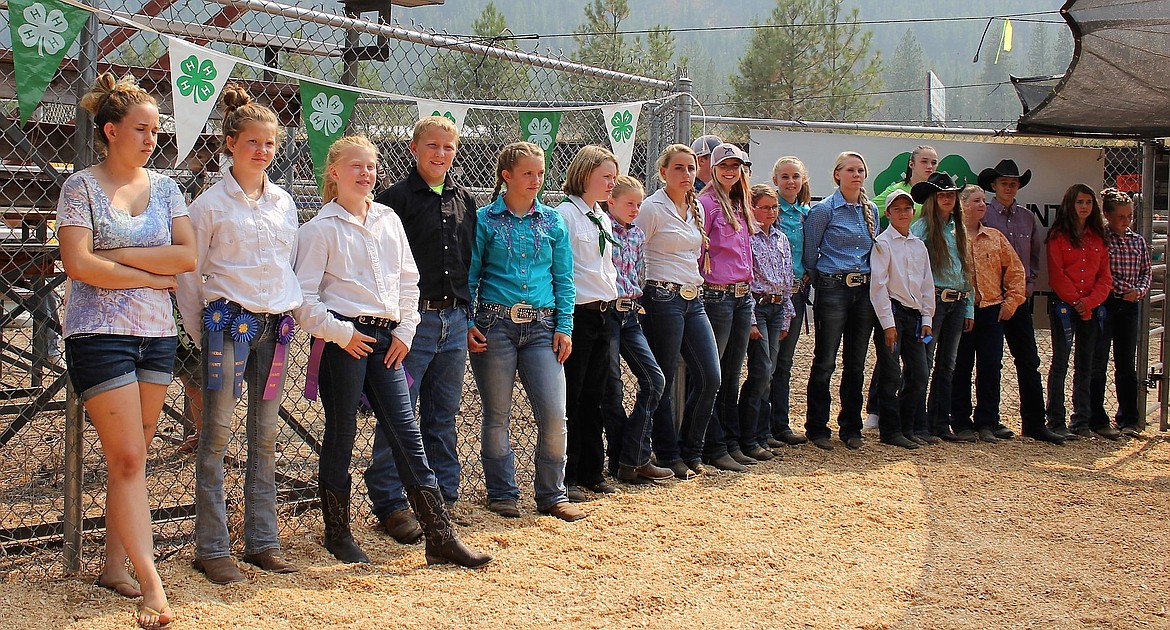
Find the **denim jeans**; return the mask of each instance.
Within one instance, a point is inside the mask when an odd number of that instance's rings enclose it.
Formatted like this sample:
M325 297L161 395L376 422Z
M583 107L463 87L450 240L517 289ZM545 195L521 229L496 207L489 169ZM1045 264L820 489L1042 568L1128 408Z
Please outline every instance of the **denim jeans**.
M741 451L741 445L745 440L754 444L756 431L755 420L741 424L738 401L741 374L750 338L753 303L750 293L738 299L728 293L721 299L705 299L704 307L711 325L720 359L721 380L714 407L714 416L717 422L708 422L702 453L706 458L716 458L731 452Z
M706 431L720 383L719 354L702 299L687 300L662 288L648 286L640 301L646 311L642 324L650 348L664 375L664 391L654 415L652 434L652 444L658 465L668 466L681 461L696 463L700 461ZM688 389L681 427L676 427L673 406L673 387L680 357L686 363L688 380L694 384Z
M992 428L1000 422L999 414L1004 336L1003 322L999 320L1001 305L996 305L975 309L973 330L961 334L957 352L952 382L951 413L951 426L954 432L979 428ZM972 409L972 386L976 389L977 405ZM974 422L971 416L974 410Z
M908 437L914 434L914 420L925 396L928 373L926 354L926 345L922 343L919 335L921 324L920 312L894 304L894 316L897 339L893 352L885 345L883 331L882 340L877 349L877 360L880 367L879 396L879 431L882 438L889 438L899 433Z
M739 393L739 413L741 425L744 430L740 437L739 445L743 450L757 446L768 449L767 437L771 435L771 412L767 400L777 357L780 350L783 321L783 304L760 304L755 306L756 326L762 336L758 339L750 339L747 351L748 374Z
M445 501L451 503L458 499L461 468L457 448L456 417L460 410L467 357L467 316L465 307L459 306L439 311L422 311L410 351L403 362L403 367L413 380L409 388L412 409L419 409L418 421L428 462L432 467ZM363 474L375 517L383 518L408 506L393 455L386 439L380 431L375 434L372 463Z
M280 315L260 316L261 330L250 343L244 375L247 398L245 428L248 453L244 484L244 553L256 553L279 547L276 501L275 448L282 393L268 401L262 398L273 360ZM202 424L196 462L196 557L205 560L229 556L231 551L226 512L224 481L224 458L232 433L238 401L234 398L233 371L235 345L225 329L223 349L224 378L220 390L203 390L204 402ZM202 353L202 372L206 384L209 352ZM205 350L209 333L205 329L203 336ZM283 374L279 391L283 392L284 379Z
M816 288L816 301L813 308L815 326L814 335L814 356L807 387L806 433L810 440L828 437L831 433L828 427L831 399L829 390L832 375L835 370L838 351L844 341L842 376L839 391L841 409L838 416L839 434L843 440L860 436L862 427L861 417L865 366L869 344L874 333L876 318L869 296L869 286L849 287L827 278L818 278Z
M1116 423L1119 428L1126 427L1140 428L1144 426L1144 413L1140 413L1138 407L1138 376L1136 368L1136 355L1140 326L1141 303L1127 301L1117 297L1109 297L1105 303L1105 323L1095 352L1091 385L1093 404L1092 428L1109 426L1109 419L1104 407L1104 399L1106 391L1106 372L1111 344L1113 353L1114 379L1118 403Z
M946 302L936 299L932 330L933 340L926 347L927 368L930 375L929 395L924 414L921 410L916 414L915 433L937 435L948 430L950 419L953 377L959 342L963 332L965 307L965 301Z
M1049 301L1049 310L1053 355L1047 383L1048 406L1045 413L1050 426L1064 426L1066 418L1065 390L1070 354L1073 358L1073 411L1068 424L1070 429L1089 428L1092 412L1091 378L1094 365L1094 357L1103 322L1104 309L1094 309L1088 320L1082 319L1072 306L1054 296ZM1095 428L1108 426L1107 418L1104 424ZM1072 348L1069 343L1070 338L1074 341ZM1061 315L1062 309L1068 309Z
M600 409L606 382L614 356L606 312L579 307L575 309L571 353L564 365L566 383L567 453L565 485L592 485L604 480L603 474L605 454L603 439L604 420Z
M1044 390L1039 371L1040 361L1036 344L1033 317L1033 299L1029 298L1015 312L1012 317L1002 323L1003 333L1006 344L1014 359L1019 389L1019 408L1024 427L1043 423L1045 417Z
M541 511L566 501L564 481L567 445L566 410L566 385L563 367L558 361L552 347L555 316L545 316L531 323L517 324L492 312L479 312L475 325L487 339L487 351L470 354L471 364L481 399L483 414L481 456L489 500L506 499L519 500L520 492L515 480L515 454L510 444L509 435L515 380L518 375L531 403L537 430L534 483L536 504Z
M793 295L793 303L795 314L789 325L789 335L780 344L771 384L770 399L771 435L776 437L791 432L790 421L790 397L792 370L795 353L805 319L807 306L804 300L804 293ZM761 439L766 443L767 436L762 434ZM761 407L761 413L765 413Z
M607 325L612 355L602 405L611 471L616 471L618 465L637 467L650 462L650 434L653 416L663 394L666 378L654 358L640 324L636 310L621 312L612 310L607 313ZM624 406L624 384L622 380L620 362L622 358L639 384L632 412L627 416Z
M411 402L405 372L402 368L392 369L385 365L384 358L390 346L391 334L388 329L354 322L356 331L375 338L370 355L356 360L336 343L326 343L321 357L320 396L325 415L325 429L319 462L319 482L322 487L339 492L348 492L350 488L349 472L356 431L356 415L361 395L365 394L377 421L377 431L381 433L392 453L401 481L406 488L437 487L437 481L424 452L421 433Z

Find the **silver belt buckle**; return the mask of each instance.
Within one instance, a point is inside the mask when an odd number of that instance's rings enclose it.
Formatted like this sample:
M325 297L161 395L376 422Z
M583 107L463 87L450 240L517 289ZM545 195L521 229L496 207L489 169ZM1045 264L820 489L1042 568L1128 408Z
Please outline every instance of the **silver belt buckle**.
M942 302L954 302L958 300L958 292L952 289L944 289L942 292Z
M734 296L738 299L743 297L748 294L749 287L747 283L736 283L733 287Z
M863 274L852 272L846 274L844 280L847 287L853 288L861 286L865 284L865 279Z
M694 285L680 285L678 292L681 297L686 300L695 300L700 294L699 288Z
M633 298L617 298L614 303L614 309L619 312L627 312L634 310L636 302Z
M509 318L515 323L521 324L535 321L536 317L536 311L534 307L525 303L518 303L509 308Z

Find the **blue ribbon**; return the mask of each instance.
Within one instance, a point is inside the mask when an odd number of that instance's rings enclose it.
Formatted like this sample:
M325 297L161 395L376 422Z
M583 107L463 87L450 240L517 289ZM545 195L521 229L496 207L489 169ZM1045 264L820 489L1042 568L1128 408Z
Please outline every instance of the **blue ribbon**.
M234 343L234 398L239 399L242 394L242 387L250 343L257 335L259 331L259 322L253 314L242 310L233 317L230 333Z
M203 325L208 334L206 336L206 345L208 368L208 377L206 385L208 390L218 390L222 388L223 374L223 351L224 347L223 332L231 322L233 318L233 312L227 301L221 298L209 303L203 312Z

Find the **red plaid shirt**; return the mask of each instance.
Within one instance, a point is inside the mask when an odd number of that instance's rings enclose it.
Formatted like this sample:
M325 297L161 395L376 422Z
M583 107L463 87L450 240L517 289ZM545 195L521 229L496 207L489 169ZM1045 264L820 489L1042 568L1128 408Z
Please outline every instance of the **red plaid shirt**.
M1112 283L1112 294L1119 296L1131 290L1137 290L1140 297L1145 297L1151 287L1151 260L1148 247L1143 237L1129 229L1123 234L1118 234L1108 229L1108 245Z

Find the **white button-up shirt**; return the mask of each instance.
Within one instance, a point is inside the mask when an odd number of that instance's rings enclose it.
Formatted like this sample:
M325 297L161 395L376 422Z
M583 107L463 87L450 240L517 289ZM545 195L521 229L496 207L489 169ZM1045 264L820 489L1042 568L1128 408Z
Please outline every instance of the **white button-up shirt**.
M349 318L364 315L393 319L399 323L391 334L409 347L421 318L418 311L419 291L418 286L419 274L399 217L388 207L372 201L364 224L337 203L330 201L298 231L293 253L293 264L305 301L294 313L298 324L312 335L343 346L349 342L354 332L353 323L335 318L329 311Z
M922 326L932 326L932 318L935 308L935 292L928 252L923 241L911 233L903 235L890 226L876 239L871 255L871 274L870 291L871 301L883 330L895 326L891 298L906 307L920 311L922 318Z
M189 211L195 234L198 260L195 271L178 276L177 302L184 321L184 329L196 344L200 343L202 330L202 310L207 303L222 298L238 303L244 308L258 314L277 314L293 310L302 303L302 295L290 260L298 224L296 206L290 194L265 178L261 196L257 201L248 197L228 169L222 179L192 202Z
M597 301L611 301L617 298L617 273L612 258L613 243L606 241L604 256L599 249L602 238L599 228L588 216L591 212L598 217L604 230L612 237L613 229L610 217L597 206L591 209L581 197L570 195L557 209L564 221L569 233L573 258L573 278L576 289L575 304L584 304Z
M698 261L702 253L703 237L694 221L694 214L688 213L687 221L680 217L675 205L663 189L659 189L644 200L634 223L646 233L645 257L646 263L646 279L684 284L702 285L703 279L699 271ZM696 203L691 213L697 213L698 221L703 222L702 208Z

